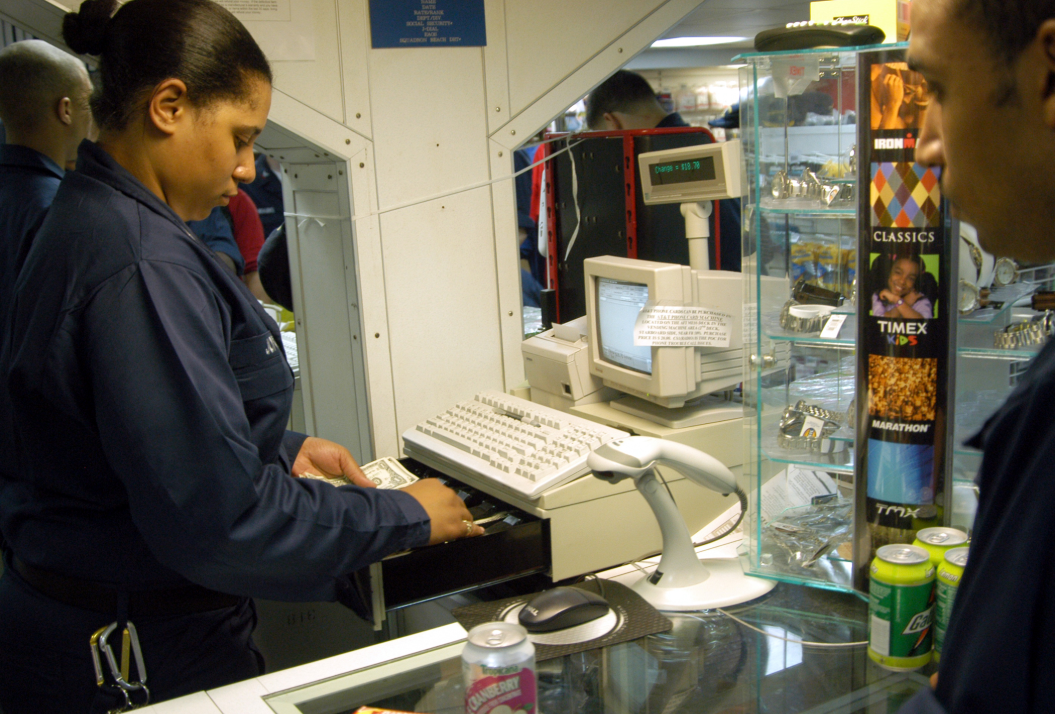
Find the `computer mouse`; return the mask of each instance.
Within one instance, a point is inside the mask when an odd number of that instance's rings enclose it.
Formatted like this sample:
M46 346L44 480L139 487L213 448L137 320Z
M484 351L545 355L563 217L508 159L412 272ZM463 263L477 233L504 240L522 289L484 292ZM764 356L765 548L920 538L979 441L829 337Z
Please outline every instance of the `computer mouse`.
M529 601L521 610L518 616L519 622L530 633L543 633L566 629L598 619L608 613L610 608L606 600L595 593L572 587L558 587L539 594Z

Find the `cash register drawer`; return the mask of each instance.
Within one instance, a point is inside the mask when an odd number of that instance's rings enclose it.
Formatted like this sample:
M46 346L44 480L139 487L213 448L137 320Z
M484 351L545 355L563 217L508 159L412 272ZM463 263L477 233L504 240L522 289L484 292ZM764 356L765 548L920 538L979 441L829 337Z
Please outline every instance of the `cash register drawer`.
M476 521L486 521L484 535L402 552L384 559L381 564L385 608L390 610L524 576L548 571L550 567L549 523L433 469L409 458L399 460L409 471L422 478L440 478L463 498Z

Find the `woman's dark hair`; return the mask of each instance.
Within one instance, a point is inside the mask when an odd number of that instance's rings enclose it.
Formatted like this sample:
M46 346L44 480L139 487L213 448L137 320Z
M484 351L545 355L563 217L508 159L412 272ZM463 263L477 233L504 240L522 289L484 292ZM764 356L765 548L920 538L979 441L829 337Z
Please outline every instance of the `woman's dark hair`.
M878 291L886 287L890 276L897 261L904 259L909 260L918 266L918 275L914 286L915 290L923 295L933 303L938 299L938 287L936 278L927 271L922 258L920 254L915 252L897 252L895 253L882 253L874 260L871 267L872 283Z
M228 10L210 0L131 0L114 13L117 0L85 0L78 12L64 16L62 32L67 45L77 53L100 56L98 79L91 101L92 114L100 128L122 130L153 88L166 79L181 79L187 86L189 100L197 107L205 107L219 100L242 101L249 99L253 79L260 78L272 81L271 69L263 53L248 31Z

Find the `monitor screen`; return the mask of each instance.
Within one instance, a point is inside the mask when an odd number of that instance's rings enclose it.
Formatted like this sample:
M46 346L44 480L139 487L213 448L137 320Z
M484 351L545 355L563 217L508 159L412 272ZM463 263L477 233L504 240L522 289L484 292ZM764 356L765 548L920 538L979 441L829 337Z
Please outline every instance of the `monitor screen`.
M652 347L634 345L634 328L638 315L649 301L649 287L645 284L617 280L610 278L600 278L597 282L597 294L599 334L599 345L603 359L623 367L647 374L652 375Z

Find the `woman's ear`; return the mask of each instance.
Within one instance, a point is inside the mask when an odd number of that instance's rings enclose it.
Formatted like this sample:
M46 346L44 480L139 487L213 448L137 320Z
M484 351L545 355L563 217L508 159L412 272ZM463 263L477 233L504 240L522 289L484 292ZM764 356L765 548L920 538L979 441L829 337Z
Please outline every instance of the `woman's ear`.
M156 86L150 97L147 109L147 115L153 127L164 134L169 135L174 133L182 121L188 120L190 106L187 94L187 87L182 80L171 78L165 80Z

